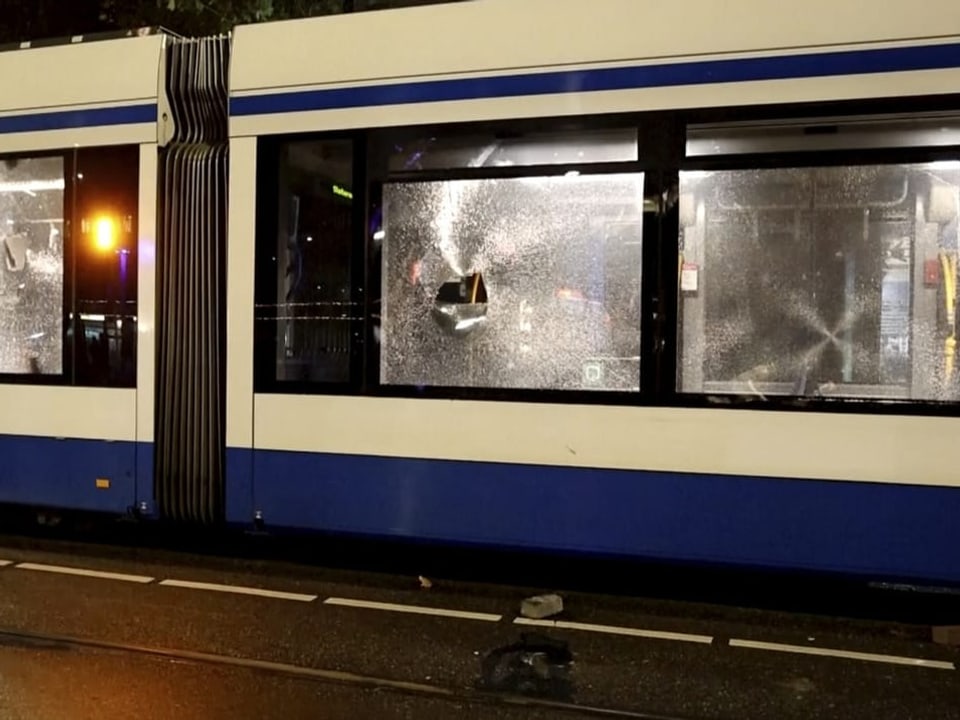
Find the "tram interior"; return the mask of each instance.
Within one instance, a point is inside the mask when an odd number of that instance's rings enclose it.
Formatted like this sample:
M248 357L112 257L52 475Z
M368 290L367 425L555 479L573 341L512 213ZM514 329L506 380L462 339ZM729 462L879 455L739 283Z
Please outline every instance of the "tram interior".
M687 392L925 400L956 398L957 391L954 360L960 161L919 164L686 172L681 175L681 266L680 270L681 334L680 389Z

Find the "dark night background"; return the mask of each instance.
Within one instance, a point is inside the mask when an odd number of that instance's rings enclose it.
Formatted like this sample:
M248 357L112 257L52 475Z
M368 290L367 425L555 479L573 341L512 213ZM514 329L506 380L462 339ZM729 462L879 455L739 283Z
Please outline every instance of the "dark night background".
M438 0L0 0L0 43L5 43L147 27L163 27L184 35L194 36L227 31L238 24L395 7L435 4Z

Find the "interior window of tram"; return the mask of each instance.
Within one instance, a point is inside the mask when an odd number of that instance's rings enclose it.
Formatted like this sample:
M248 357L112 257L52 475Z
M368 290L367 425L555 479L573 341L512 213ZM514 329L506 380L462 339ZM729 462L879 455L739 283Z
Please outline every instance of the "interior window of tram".
M63 371L64 221L64 196L65 182L63 157L0 158L0 323L0 374L17 375L60 375Z
M926 400L957 399L957 374L953 354L958 319L956 299L960 162L926 164L681 173L680 370L678 384L682 392Z
M270 244L275 271L276 293L268 307L258 306L257 323L271 323L277 382L347 383L351 378L351 329L358 313L357 303L352 300L351 272L353 195L353 146L350 140L291 141L280 145L278 163L278 219L275 238Z
M75 383L79 385L133 387L136 381L138 257L139 148L135 146L77 150L75 166L75 229L72 236L76 266L71 278L75 284L71 300L74 304L70 311Z
M428 170L446 170L464 168L488 168L591 164L598 163L633 162L638 159L638 133L636 128L614 128L612 129L522 133L516 132L469 135L425 135L416 129L406 132L393 132L393 146L389 161L389 170L393 173L405 173Z

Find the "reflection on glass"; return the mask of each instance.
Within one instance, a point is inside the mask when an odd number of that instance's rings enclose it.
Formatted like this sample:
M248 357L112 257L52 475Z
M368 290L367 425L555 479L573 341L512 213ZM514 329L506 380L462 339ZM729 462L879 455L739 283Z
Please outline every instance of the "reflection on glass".
M390 161L390 172L405 172L443 169L551 165L570 165L612 162L629 162L638 160L638 134L636 128L620 128L609 130L578 131L565 133L534 133L503 137L491 135L432 137L415 134L410 137L397 137L393 139Z
M64 173L62 157L0 160L0 324L0 373L21 374L61 374L62 368L63 316L63 221Z
M75 324L67 331L73 345L74 383L85 386L132 387L136 384L137 294L139 172L139 146L119 147L82 149L75 152L76 175L74 186L75 232L71 236L75 243L71 256L76 261L76 271L71 273L76 282L70 314Z
M384 188L383 346L381 356L381 383L394 385L502 388L638 391L639 382L639 304L643 194L643 175L624 174L392 184Z
M352 161L352 144L348 139L285 143L280 149L278 198L279 208L276 239L268 249L276 266L276 288L275 305L258 308L257 321L274 324L276 381L348 382L350 378L351 324L358 312L351 295Z
M849 118L810 118L765 124L739 124L727 126L709 125L689 126L687 133L686 157L700 157L714 155L724 156L763 153L846 151L857 149L920 147L948 147L960 144L960 118L956 115L931 114L906 117Z
M952 350L956 329L956 266L960 185L960 162L921 165L681 173L681 346L679 388L686 392L918 399L944 399L958 396Z

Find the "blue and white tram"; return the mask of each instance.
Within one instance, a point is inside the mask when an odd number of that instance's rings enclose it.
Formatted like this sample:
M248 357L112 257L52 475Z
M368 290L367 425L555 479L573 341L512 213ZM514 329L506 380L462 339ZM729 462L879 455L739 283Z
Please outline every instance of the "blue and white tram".
M158 82L164 38L157 35L134 35L113 41L32 47L29 43L0 53L0 305L0 502L121 513L135 505L152 481L154 256L158 130Z
M214 81L204 101L182 82L165 82L156 93L159 132L141 152L137 376L135 422L122 421L122 439L84 421L75 429L49 430L67 411L54 403L33 427L2 409L8 445L41 435L128 441L151 461L133 470L132 493L117 502L175 519L471 544L959 582L960 492L953 457L958 395L956 292L960 196L960 15L946 2L879 8L854 0L816 0L791 8L747 0L719 5L705 0L655 7L629 0L477 0L244 27L233 33L229 90L229 193L218 190L226 138L202 128L220 121ZM0 478L0 501L88 507L111 471L84 466L68 478L24 464L19 486ZM67 405L68 382L40 387L34 374L0 388ZM162 68L225 61L202 42ZM159 197L143 199L157 161L159 145ZM147 258L156 225L158 273ZM35 496L7 491L29 484Z

